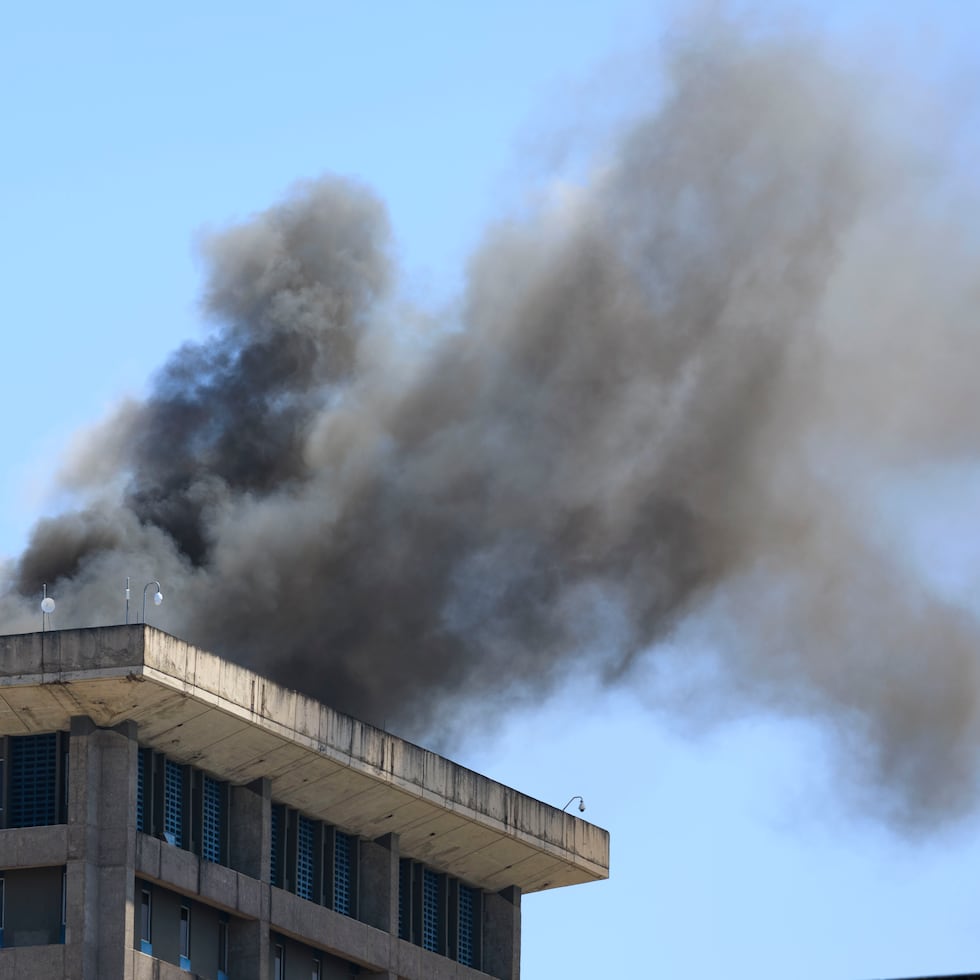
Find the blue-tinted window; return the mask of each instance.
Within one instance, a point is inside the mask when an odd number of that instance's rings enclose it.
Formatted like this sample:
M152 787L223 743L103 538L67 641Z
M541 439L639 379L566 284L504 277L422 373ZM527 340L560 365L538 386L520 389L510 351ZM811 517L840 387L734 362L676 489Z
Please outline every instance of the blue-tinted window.
M10 810L9 827L24 827L50 825L57 822L57 756L58 740L56 732L38 735L11 737L10 742Z
M282 887L282 876L280 870L279 856L281 845L282 810L281 806L273 804L271 811L271 836L270 859L270 881L274 886Z
M145 812L145 752L139 751L137 757L137 789L136 812L136 826L137 830L142 832L146 831Z
M441 886L440 876L426 867L423 871L422 906L422 946L426 949L437 952L441 951L439 923L440 897Z
M167 758L165 762L164 787L164 831L169 841L179 847L183 847L183 767Z
M469 966L475 966L474 959L474 909L475 905L473 890L464 885L460 884L459 889L458 913L457 958L460 963Z
M348 915L352 915L352 842L350 836L336 830L334 848L334 895L333 907L335 911Z
M203 780L201 857L205 860L219 863L222 859L224 824L224 796L223 785L205 774Z
M305 899L314 899L314 848L315 830L314 821L300 814L298 819L297 844L296 894Z
M411 862L407 859L401 859L399 866L398 920L398 934L400 938L411 941L409 910L411 906L411 889L412 871Z

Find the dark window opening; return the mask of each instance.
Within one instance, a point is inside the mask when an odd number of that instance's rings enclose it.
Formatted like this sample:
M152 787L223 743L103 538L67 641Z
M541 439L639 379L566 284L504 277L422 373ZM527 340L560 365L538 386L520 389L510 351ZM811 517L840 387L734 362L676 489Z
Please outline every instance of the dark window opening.
M474 925L474 913L475 905L473 889L460 884L458 900L457 951L457 959L462 965L475 966Z
M189 971L191 968L190 953L190 938L191 912L189 906L180 906L180 913L179 938L179 964L181 968Z
M140 907L140 948L143 953L152 954L152 936L151 932L152 914L152 899L151 892L145 888L141 890Z
M284 887L284 878L283 874L284 856L283 836L285 820L283 806L273 804L271 811L271 837L270 860L270 880L273 885L279 887Z
M58 733L48 733L39 735L13 737L9 739L10 765L10 792L9 827L26 827L50 825L58 822L58 788L61 784L58 771Z
M352 844L350 836L338 831L334 834L333 905L334 910L346 915L352 915Z
M183 847L183 808L184 804L183 775L183 766L166 758L164 774L164 809L163 832L167 841L179 847Z
M314 899L314 871L315 865L314 856L315 822L301 814L298 819L296 873L296 894L301 897L310 900Z
M219 923L218 928L218 968L220 972L226 973L228 969L228 923L227 918L223 918Z
M440 910L441 906L441 879L437 873L425 867L423 871L422 890L422 945L425 949L436 952L441 952Z
M221 783L204 774L202 790L202 819L201 858L219 864L223 859L224 827L224 788Z

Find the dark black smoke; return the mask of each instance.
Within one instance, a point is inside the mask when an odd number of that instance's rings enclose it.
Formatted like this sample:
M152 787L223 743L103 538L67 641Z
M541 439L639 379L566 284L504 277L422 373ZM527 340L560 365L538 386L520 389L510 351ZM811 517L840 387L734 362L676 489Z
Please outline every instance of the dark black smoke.
M34 628L33 601L44 582L59 599L59 626L120 619L119 582L161 579L169 596L152 621L359 716L421 736L449 730L462 711L544 691L580 668L612 682L657 659L661 641L687 622L701 622L717 654L727 696L836 719L863 746L858 761L897 818L912 824L964 812L976 800L977 628L973 619L931 597L878 540L858 489L893 466L977 450L977 397L971 376L927 352L939 343L977 354L966 302L936 301L939 280L965 293L975 252L945 250L941 276L930 245L947 234L908 195L908 178L854 84L807 40L754 40L718 27L669 48L665 96L597 156L590 179L557 187L532 217L492 228L470 268L461 322L421 338L399 322L385 210L365 188L333 177L301 185L270 211L209 240L205 309L217 326L206 342L184 345L163 368L144 402L125 405L88 443L68 478L83 507L37 525L0 612L8 628Z

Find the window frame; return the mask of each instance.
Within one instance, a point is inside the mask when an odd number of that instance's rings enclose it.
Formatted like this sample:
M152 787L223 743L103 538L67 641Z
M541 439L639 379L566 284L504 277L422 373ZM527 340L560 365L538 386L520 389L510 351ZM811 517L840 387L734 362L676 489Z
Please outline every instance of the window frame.
M153 905L152 896L152 889L144 883L141 887L140 906L140 951L148 955L152 955L152 946L153 918L152 909Z
M180 969L191 971L191 916L192 910L190 904L181 904L179 908L179 923L178 956Z

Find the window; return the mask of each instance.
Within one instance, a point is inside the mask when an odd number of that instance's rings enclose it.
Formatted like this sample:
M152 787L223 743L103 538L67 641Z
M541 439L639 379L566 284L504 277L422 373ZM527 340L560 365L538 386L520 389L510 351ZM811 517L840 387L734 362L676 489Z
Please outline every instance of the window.
M179 940L179 964L181 968L188 971L191 969L190 952L190 927L191 911L188 906L180 906L180 913Z
M202 826L201 855L204 860L220 863L222 859L224 832L224 793L222 784L204 774L202 789Z
M314 851L315 829L314 821L300 814L298 819L297 846L296 893L300 897L312 900L314 896Z
M58 775L58 733L48 733L39 735L10 737L10 804L9 827L25 827L49 825L57 823L58 809L57 792L59 784Z
M422 892L422 946L426 949L436 952L441 952L440 920L441 892L441 884L440 875L426 867L423 871Z
M273 980L285 980L285 958L284 947L280 944L276 944L274 948L274 961Z
M351 867L352 843L350 836L336 830L334 837L334 886L333 907L335 911L352 916L352 871Z
M174 844L179 847L183 847L183 767L169 759L165 759L164 788L164 834L168 842Z
M145 776L146 754L143 750L139 750L137 757L136 829L141 832L145 832L146 828L145 811Z
M137 756L135 822L137 831L159 837L179 848L193 850L202 860L225 864L228 857L228 818L230 802L228 784L215 779L193 766L182 764L148 748L140 748Z
M144 953L152 955L152 937L151 933L152 913L152 899L150 890L146 888L141 890L140 907L140 949Z
M3 939L3 931L5 919L5 877L0 873L0 948L4 946Z
M402 858L399 863L398 923L398 933L400 938L411 941L411 919L409 914L411 907L412 861Z
M60 931L60 941L64 944L67 919L67 870L65 869L62 873L61 900Z
M58 808L61 811L58 818L58 822L67 822L67 807L69 796L69 737L64 737L60 739L61 743L61 774L62 780L60 804Z
M284 826L284 809L281 805L273 804L271 810L271 836L270 859L270 882L277 887L283 887L283 862L282 857L284 851L282 837Z
M312 965L312 980L321 980L322 968L322 960L318 957L314 957Z
M269 879L272 885L289 890L298 896L352 917L357 917L357 899L358 837L347 834L282 804L273 802L271 808Z
M469 966L475 966L474 957L474 893L472 889L460 883L458 899L457 954L457 958L460 963Z
M218 966L219 974L226 975L228 968L228 921L226 915L219 921L218 928Z

